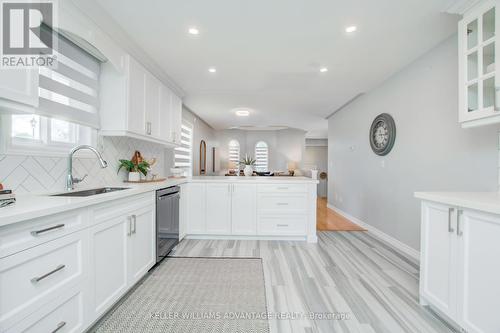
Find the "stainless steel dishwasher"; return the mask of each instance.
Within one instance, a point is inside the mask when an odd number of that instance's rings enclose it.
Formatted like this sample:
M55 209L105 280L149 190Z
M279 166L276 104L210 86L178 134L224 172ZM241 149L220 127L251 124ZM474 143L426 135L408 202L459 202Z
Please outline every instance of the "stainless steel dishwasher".
M156 191L156 234L157 232L156 244L157 254L156 252L157 262L161 261L179 242L179 211L180 189L179 185L162 189Z

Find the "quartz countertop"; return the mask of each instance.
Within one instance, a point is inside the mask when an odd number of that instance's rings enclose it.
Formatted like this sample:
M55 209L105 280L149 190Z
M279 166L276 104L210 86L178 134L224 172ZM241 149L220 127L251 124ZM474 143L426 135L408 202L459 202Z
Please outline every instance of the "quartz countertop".
M73 197L51 196L62 192L45 193L37 194L20 194L16 195L16 203L10 206L0 208L0 227L23 221L85 207L113 200L125 198L127 197L189 182L213 182L232 183L237 182L268 183L304 183L317 184L318 180L305 177L257 177L231 176L194 176L194 177L174 179L169 179L162 182L138 184L124 183L120 183L108 184L101 187L126 187L129 189L84 197ZM86 188L82 187L74 190L80 191L93 188Z
M169 179L162 182L148 183L141 184L119 183L109 184L102 187L125 187L129 189L84 197L72 197L52 196L50 195L64 192L59 192L36 194L20 194L16 195L16 203L6 207L0 208L0 227L17 222L50 215L85 207L105 202L152 191L163 188L177 185L188 182L189 178L181 179ZM74 190L79 191L96 188L97 187L87 188L82 187Z
M447 205L476 210L500 215L500 192L416 192L414 197L424 200L442 203Z
M221 182L225 183L238 182L242 182L265 183L265 184L272 183L311 183L316 184L320 182L318 180L306 177L298 176L253 176L249 177L243 176L193 176L191 179L192 182Z

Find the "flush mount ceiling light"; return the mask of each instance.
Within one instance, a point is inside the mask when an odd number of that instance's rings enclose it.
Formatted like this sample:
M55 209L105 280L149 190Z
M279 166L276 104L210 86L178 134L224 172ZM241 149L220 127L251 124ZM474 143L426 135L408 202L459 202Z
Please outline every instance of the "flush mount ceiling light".
M192 35L199 35L199 33L200 33L198 28L194 27L192 27L188 29L188 33Z
M211 73L216 73L216 71L217 71L215 67L211 67L207 70Z
M346 33L353 33L353 32L357 31L357 26L352 25L354 26L349 26L345 28Z
M250 115L250 111L246 109L237 109L236 111L235 109L235 114L238 116L242 117L246 117Z
M322 67L318 70L322 73L324 73L328 72L328 68L326 67Z

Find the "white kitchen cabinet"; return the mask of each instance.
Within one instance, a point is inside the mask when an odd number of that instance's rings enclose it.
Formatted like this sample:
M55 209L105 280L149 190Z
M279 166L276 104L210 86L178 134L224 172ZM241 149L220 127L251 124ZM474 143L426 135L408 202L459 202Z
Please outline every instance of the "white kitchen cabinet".
M113 67L103 64L101 78L101 107L100 111L101 123L101 133L105 136L126 136L170 146L177 146L180 142L180 136L182 104L182 100L177 96L158 79L131 56L125 56L124 61L124 74L119 74Z
M188 184L181 184L179 185L180 189L179 210L179 241L181 241L185 236L187 232L188 217L189 211L188 213L189 208L188 201L189 203L188 192Z
M220 183L210 183L206 185L206 233L211 234L226 235L231 233L231 194L232 184Z
M498 82L500 66L498 64L499 51L498 38L499 33L498 0L484 0L478 2L463 14L463 18L458 24L459 44L459 120L463 127L471 127L500 122L500 118L498 101L499 95Z
M17 106L24 107L22 106L38 107L38 71L35 69L21 69L13 68L11 69L0 69L0 109L7 109L10 111L13 109L18 109Z
M177 144L181 144L181 137L182 115L182 101L179 97L172 93L171 116L171 139L173 143Z
M456 233L456 209L442 204L434 203L427 203L422 205L421 248L420 287L420 294L434 306L444 314L452 318L456 316L457 309L456 280L457 268L455 264L457 252L456 249L457 244Z
M256 209L256 184L231 184L232 189L231 208L231 227L233 235L255 235L257 232L256 222L257 224Z
M159 80L150 73L146 73L145 78L145 133L150 136L161 139L162 137L160 133L160 92L162 84Z
M126 116L126 128L124 129L139 135L144 135L145 133L146 94L145 83L146 85L146 73L142 66L136 61L132 57L128 57L128 63L127 70L128 78L127 83L128 85L127 90L128 94L127 95L128 109L119 112L127 112L122 116ZM104 108L101 112L108 112Z
M129 238L129 250L128 248L129 257L128 261L129 265L129 279L128 284L133 285L144 276L147 272L156 262L156 229L154 211L153 206L147 206L136 211L129 217L131 225L131 230Z
M500 332L500 318L497 313L500 306L500 267L497 260L500 256L500 216L469 210L459 210L458 243L458 272L457 277L459 281L458 297L462 300L459 304L458 315L461 320L461 326L469 332L487 333L492 332Z
M96 318L109 309L126 291L128 286L129 262L129 252L130 222L128 217L122 215L117 217L113 217L91 228L91 244L92 258L91 262L93 274L92 280L93 290L93 300L91 307L91 318Z
M420 296L422 304L428 304L446 316L469 333L481 333L500 332L500 318L496 313L500 305L500 287L497 283L500 279L500 266L494 263L500 254L500 246L498 242L500 235L500 216L488 213L430 202L423 202L422 206L421 263Z
M188 213L187 234L205 234L207 229L206 222L206 188L205 184L201 183L192 183L188 185Z

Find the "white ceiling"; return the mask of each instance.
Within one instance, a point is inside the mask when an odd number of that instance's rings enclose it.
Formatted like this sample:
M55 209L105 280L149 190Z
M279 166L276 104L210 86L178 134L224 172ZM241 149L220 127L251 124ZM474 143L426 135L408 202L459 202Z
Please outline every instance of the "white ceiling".
M369 90L455 32L458 17L441 13L450 0L254 0L250 1L236 0L188 0L176 1L98 0L98 2L146 53L150 55L173 80L186 91L185 104L217 130L237 126L287 126L307 130L309 137L326 137L327 123L325 117L356 95ZM252 108L252 114L247 118L236 117L231 110L239 107ZM201 34L195 38L186 32L191 25L199 28ZM359 31L349 35L343 30L350 25L357 25ZM328 73L319 73L319 66L328 66ZM207 71L212 65L218 69L215 75Z

